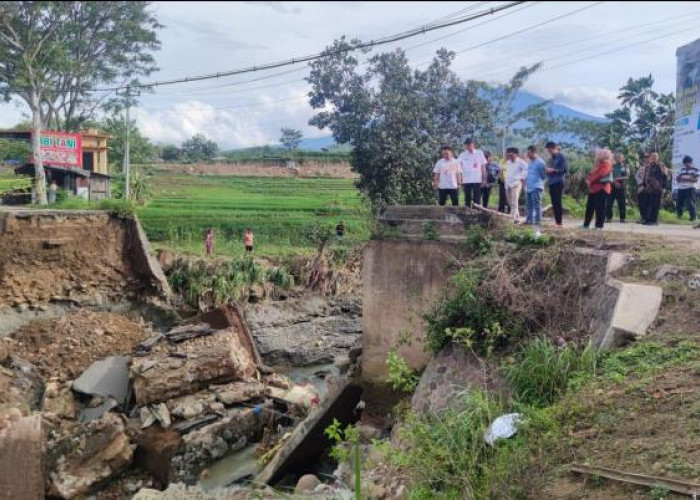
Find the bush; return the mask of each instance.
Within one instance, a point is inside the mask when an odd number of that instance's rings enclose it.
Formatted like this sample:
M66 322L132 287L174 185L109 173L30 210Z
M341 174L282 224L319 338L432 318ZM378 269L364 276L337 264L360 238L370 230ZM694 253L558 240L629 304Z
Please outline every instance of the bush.
M480 226L474 226L468 230L467 234L463 242L463 245L467 251L474 256L478 256L485 255L491 252L493 244L489 231Z
M523 322L511 314L492 297L484 293L480 293L479 287L484 271L469 266L453 276L450 283L451 287L432 312L424 317L427 324L426 340L428 349L436 353L451 341L458 341L466 345L479 355L489 355L522 336L525 330Z
M597 354L594 347L590 344L582 350L569 347L557 348L547 338L537 338L526 345L519 354L515 363L504 366L502 370L506 379L515 391L517 399L522 403L543 407L551 404L566 391L572 381L578 378L594 374L597 363Z
M420 378L415 370L410 369L405 360L398 355L396 349L392 348L389 353L386 362L389 368L389 374L387 382L394 390L408 393L412 393L418 385Z

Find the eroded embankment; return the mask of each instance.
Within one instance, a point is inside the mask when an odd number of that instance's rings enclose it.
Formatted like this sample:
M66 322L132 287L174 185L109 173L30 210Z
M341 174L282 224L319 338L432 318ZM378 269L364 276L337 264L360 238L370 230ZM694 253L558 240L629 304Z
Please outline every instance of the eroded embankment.
M170 288L160 268L150 254L148 241L136 219L115 217L102 212L34 211L13 211L0 214L0 336L6 335L30 321L60 316L72 306L88 307L98 310L127 311L132 305L147 313L147 304L152 304L151 313L167 317L167 307L163 307L170 296Z

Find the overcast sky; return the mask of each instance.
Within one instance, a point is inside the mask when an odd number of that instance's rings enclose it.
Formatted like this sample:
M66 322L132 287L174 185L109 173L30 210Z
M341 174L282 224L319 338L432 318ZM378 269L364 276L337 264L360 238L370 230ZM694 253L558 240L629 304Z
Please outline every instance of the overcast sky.
M700 33L700 2L528 2L498 15L430 33L380 48L374 52L404 47L413 65L428 61L441 46L459 52L453 67L461 77L495 82L507 80L519 66L544 60L544 69L529 80L526 89L557 102L600 117L615 107L617 90L630 76L654 75L659 90L667 92L675 90L675 49L696 39ZM156 55L161 70L151 78L159 80L227 70L316 53L342 35L368 40L415 28L466 8L476 12L507 2L154 2L152 6L164 28L161 32L162 49ZM313 113L305 98L308 88L303 79L309 72L301 66L286 68L216 80L165 87L143 98L134 115L143 134L157 142L179 142L201 132L224 148L243 147L278 142L280 127L301 128L306 138L330 135L306 124ZM0 126L11 126L21 118L22 106L4 105L0 109ZM490 41L522 29L522 33L495 42ZM264 78L277 73L286 73L272 78Z

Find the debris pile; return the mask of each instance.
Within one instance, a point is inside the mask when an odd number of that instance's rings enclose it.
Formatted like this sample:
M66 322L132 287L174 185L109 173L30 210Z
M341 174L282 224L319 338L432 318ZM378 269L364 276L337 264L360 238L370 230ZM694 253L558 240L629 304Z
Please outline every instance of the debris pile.
M213 462L264 438L271 448L283 429L296 424L318 400L319 394L312 388L297 385L259 363L259 356L237 308L226 308L203 315L167 332L149 332L150 328L113 314L79 311L59 319L38 321L27 325L9 339L0 339L0 404L12 407L8 417L0 418L0 427L34 411L41 411L46 443L47 493L53 496L67 498L90 494L117 476L147 472L163 488L170 482L195 483Z

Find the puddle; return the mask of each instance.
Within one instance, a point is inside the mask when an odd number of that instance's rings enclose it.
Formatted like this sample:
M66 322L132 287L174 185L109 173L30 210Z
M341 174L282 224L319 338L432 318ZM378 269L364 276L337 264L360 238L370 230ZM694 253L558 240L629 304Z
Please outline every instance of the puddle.
M209 468L209 473L206 478L202 479L199 486L204 490L209 490L217 488L224 488L249 476L257 474L262 468L257 461L256 453L259 447L259 443L253 443L240 450L229 454L220 459Z

